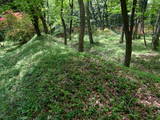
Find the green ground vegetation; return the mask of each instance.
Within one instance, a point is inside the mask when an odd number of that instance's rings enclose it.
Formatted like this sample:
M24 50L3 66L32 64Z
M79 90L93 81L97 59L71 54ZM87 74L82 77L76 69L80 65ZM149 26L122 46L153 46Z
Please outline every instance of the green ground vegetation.
M103 31L98 31L95 35L95 39L96 43L90 47L87 36L85 38L86 46L85 53L79 53L75 51L76 39L73 39L72 44L68 43L72 48L64 46L61 42L61 38L53 37L49 35L44 35L40 37L34 37L27 43L21 46L13 45L13 42L5 42L5 47L1 48L0 49L0 119L5 120L27 120L31 119L40 120L60 120L64 119L68 120L75 119L112 120L133 119L138 120L142 119L150 120L148 119L156 120L160 119L159 113L160 107L159 103L160 95L160 78L159 73L160 67L156 62L160 60L160 56L155 52L151 51L150 46L150 37L148 37L148 48L144 47L142 39L134 41L132 68L127 68L119 64L122 60L124 52L124 44L119 44L120 35L112 32L107 34ZM77 38L75 34L73 38Z

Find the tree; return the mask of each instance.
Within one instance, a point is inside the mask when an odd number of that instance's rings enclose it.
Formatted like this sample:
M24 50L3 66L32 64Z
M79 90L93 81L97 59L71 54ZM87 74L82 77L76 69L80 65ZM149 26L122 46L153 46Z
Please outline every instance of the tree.
M98 22L98 18L96 16L95 8L93 6L93 1L91 0L90 1L91 14L94 19L95 23L97 27L100 26L100 22Z
M124 29L124 24L122 27L122 31L120 41L120 43L124 43L124 34L125 36Z
M36 32L37 36L41 36L41 34L39 26L39 20L38 16L34 13L34 10L33 13L31 16L32 16L31 21L32 19L32 23Z
M41 20L43 25L44 31L47 35L48 32L48 29L46 20L44 15L42 14L41 13L40 18Z
M4 41L4 36L3 33L4 35L3 31L0 31L0 42Z
M100 1L98 0L96 0L96 5L97 3L96 7L97 5L97 10L100 22L100 28L104 30L105 26L104 25L104 20L103 22L104 18L103 20L103 15L101 11Z
M78 0L80 11L80 27L79 40L79 52L83 52L84 50L84 41L85 27L85 12L84 1L82 0Z
M152 39L153 43L153 49L156 50L158 49L159 44L160 30L160 9L159 12L155 26L153 37Z
M40 10L39 8L40 14L39 15L40 19L42 22L43 28L45 33L48 34L49 30L48 29L46 16L46 12L45 14L46 11L42 11L41 9L44 8L45 8L45 5L43 1L41 1L41 5L40 8L41 8ZM49 7L48 6L48 1L46 1L46 7ZM47 14L47 16L48 16L48 15Z
M32 23L36 32L37 36L41 36L41 33L39 25L39 13L37 13L37 11L38 7L33 5L34 4L30 4L29 7L29 11L31 12L29 12L31 17ZM26 2L29 3L29 1Z
M103 0L104 2L104 14L106 25L107 28L108 26L108 5L107 4L108 0Z
M88 32L90 43L91 44L93 44L94 43L92 34L92 30L90 20L90 15L89 4L89 0L87 0L86 5L86 18L87 22Z
M141 26L141 30L143 34L144 39L144 43L146 47L147 45L147 43L145 37L145 33L144 28L145 28L144 24L145 14L147 8L148 0L139 0L140 11L142 15L140 16Z
M124 64L127 68L128 67L130 66L132 51L132 36L133 32L134 20L135 12L137 1L138 0L133 0L133 3L131 15L130 21L129 23L129 18L128 13L126 0L120 0L121 4L122 17L123 19L124 29L126 41L126 45L125 56Z
M72 38L72 32L73 18L73 9L74 5L73 0L69 0L69 4L71 12L70 13L70 24L69 37L70 41Z
M64 10L63 12L64 4L64 0L61 0L61 11L60 15L63 27L64 31L64 44L67 45L67 34L66 25L63 15Z

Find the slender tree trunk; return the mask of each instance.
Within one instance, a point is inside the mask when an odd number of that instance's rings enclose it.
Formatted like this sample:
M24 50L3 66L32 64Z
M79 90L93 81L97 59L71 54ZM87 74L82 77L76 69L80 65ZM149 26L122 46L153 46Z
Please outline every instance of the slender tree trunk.
M158 50L159 43L160 31L160 24L157 29L157 34L156 32L153 36L153 50Z
M63 6L64 8L63 3L65 1L62 0L61 3L61 14L60 15L63 27L64 31L64 44L67 45L67 33L65 21L63 15Z
M79 41L79 52L83 52L84 50L84 41L85 27L85 9L83 0L78 0L79 5L80 9L80 28Z
M105 0L104 6L105 8L105 19L106 27L108 27L108 22L109 24L108 19L108 8L107 1L109 0Z
M32 23L34 26L35 31L37 35L37 36L41 36L41 34L39 26L38 16L37 15L33 15L32 18Z
M122 15L123 19L124 28L126 40L126 47L125 56L124 65L127 67L131 66L130 65L132 52L132 37L134 22L135 8L136 8L137 0L133 0L133 4L131 16L130 22L130 26L129 23L129 17L127 11L127 7L126 0L120 0L121 4Z
M36 31L37 36L41 36L41 33L39 25L39 17L37 11L35 11L39 8L36 6L30 6L30 14L32 23L34 27L35 33ZM26 2L29 4L29 1Z
M101 9L100 5L99 0L96 0L97 4L98 15L100 20L100 26L101 24L100 28L104 30L105 26L104 28L104 23L101 11Z
M138 37L137 38L138 32L138 28L139 22L139 18L138 18L135 20L136 22L134 29L133 35L133 39L137 39Z
M124 38L125 34L124 30L124 26L123 24L121 36L120 43L124 43Z
M0 30L0 43L0 47L4 47L4 44L1 43L2 42L6 39L5 38L4 31L2 30Z
M144 26L145 28L144 23L144 14L143 12L142 24L142 30L144 41L144 45L147 46L147 44L145 36L145 33Z
M0 34L0 42L4 40L2 36Z
M73 7L74 3L73 5L73 0L70 1L70 0L69 1L70 8L71 10L70 17L71 15L70 22L69 37L70 41L72 38L72 30L73 18L72 19L73 15L73 9L74 5Z
M92 17L94 18L95 22L95 23L97 27L100 26L100 22L98 22L98 20L96 16L95 9L92 4L92 1L90 0L90 6L92 13Z
M145 13L147 8L148 0L139 0L139 4L141 13L142 13L141 18L141 30L143 34L144 41L144 45L147 46L147 44L145 36L145 29L144 31L145 25L144 27Z
M92 30L90 20L90 14L89 5L89 1L87 0L86 5L86 14L87 22L88 32L90 43L90 44L94 44L92 33Z
M144 45L147 46L147 44L145 36L145 29L144 31L145 28L144 23L144 19L145 15L144 17L145 12L145 8L142 8L142 12L141 21L142 22L141 25L141 30L143 34L144 41Z
M155 26L155 28L152 40L153 42L153 50L158 50L159 43L160 31L160 10L159 12L159 16L158 14L157 20Z
M49 18L49 0L46 1L46 6L48 10L47 10L46 14L47 14L46 20L48 24L50 23Z
M4 32L2 31L0 31L0 42L4 41Z
M47 35L48 32L48 29L46 20L44 16L42 15L40 15L40 19L41 19L43 25L44 31Z

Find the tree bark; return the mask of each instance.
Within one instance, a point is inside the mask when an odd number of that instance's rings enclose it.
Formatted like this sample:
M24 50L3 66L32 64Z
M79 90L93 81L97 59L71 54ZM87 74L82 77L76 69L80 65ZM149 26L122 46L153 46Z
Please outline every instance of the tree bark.
M127 7L126 0L120 0L121 4L121 8L123 21L125 34L126 42L125 58L124 63L125 66L128 67L130 66L132 51L132 36L133 32L134 20L135 10L137 2L137 0L133 0L133 4L131 16L130 22L130 26L129 23L129 18L127 10Z
M93 17L95 21L96 27L100 26L100 22L98 22L98 20L96 16L95 9L92 4L92 1L90 0L90 5L92 13L92 17Z
M44 30L45 33L48 34L48 29L46 20L44 16L42 15L40 15L40 18L42 22Z
M46 20L48 24L50 24L49 17L49 0L46 1L46 6L48 10L47 10L46 14L47 14Z
M80 9L80 28L79 41L79 52L83 52L84 50L84 41L85 27L85 9L83 0L78 0L79 5Z
M70 1L70 0L69 1L69 3L71 11L70 16L71 16L70 20L70 24L69 35L69 39L72 40L72 30L73 18L72 19L73 15L73 6L74 8L73 0Z
M124 30L124 26L123 24L121 36L120 43L124 43L124 38L125 34Z
M134 39L138 39L138 30L139 24L140 22L138 17L135 21L136 21L136 23L134 27L133 38Z
M99 20L101 26L100 27L103 31L105 27L104 24L103 17L101 12L101 8L100 5L99 0L96 0L97 5L97 9L99 18L100 22Z
M29 15L30 13L32 23L34 27L35 31L37 35L37 36L41 36L41 33L39 25L39 15L36 10L38 9L39 10L37 6L35 6L31 5L30 7L30 11ZM27 2L29 4L30 4L28 0Z
M90 20L90 14L89 5L89 1L87 0L86 5L86 14L87 22L88 32L90 43L90 44L94 44L92 33L92 30Z
M0 42L4 41L4 32L2 31L0 31Z
M41 36L41 34L39 26L38 16L37 15L33 15L32 18L32 23L36 32L37 36Z
M153 50L156 50L157 52L159 44L160 30L160 12L159 10L159 14L157 18L156 25L155 23L155 28L152 40L153 42Z
M67 34L66 25L63 15L63 0L61 0L61 14L60 15L63 27L64 31L64 44L67 45Z
M148 0L139 0L139 3L140 11L142 15L140 17L141 27L141 31L143 34L144 41L144 45L147 46L147 44L145 36L145 29L144 31L145 25L144 27L145 13L147 8Z
M105 0L104 6L105 10L105 14L104 18L105 16L105 21L106 25L105 25L107 28L109 23L108 18L108 8L107 1L109 0Z
M145 38L145 32L144 27L145 29L144 22L144 14L143 12L142 24L142 31L144 40L144 44L147 48L146 36Z

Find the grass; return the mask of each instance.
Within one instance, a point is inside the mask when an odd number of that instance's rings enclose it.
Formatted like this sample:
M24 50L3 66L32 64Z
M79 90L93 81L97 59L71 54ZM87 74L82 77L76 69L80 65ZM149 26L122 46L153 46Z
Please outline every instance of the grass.
M100 30L96 31L93 36L94 38L95 43L94 45L90 45L88 35L85 35L85 52L94 55L99 56L106 60L107 61L114 61L114 62L119 64L123 64L125 52L125 43L121 44L119 43L121 35L112 31L105 29L104 31ZM133 51L132 56L131 67L136 68L137 70L137 68L145 72L149 72L153 74L158 75L160 78L160 67L159 63L160 57L160 48L157 52L152 50L152 46L151 41L152 43L152 38L150 35L146 35L147 47L144 44L143 37L140 38L142 39L137 39L133 40ZM73 48L77 49L78 47L78 34L74 34L73 36L73 40L72 41L68 41L70 46ZM58 41L62 41L63 43L63 38L54 38Z
M54 41L56 40L49 36L43 36L41 37L35 37L25 45L19 47L15 46L10 47L10 45L0 49L0 55L0 119L5 120L28 120L32 119L39 120L53 120L71 119L75 120L80 119L120 120L125 119L136 119L134 120L143 119L159 119L159 106L148 99L148 97L157 102L159 102L160 94L160 79L158 75L150 74L134 69L129 69L117 64L106 61L102 56L102 58L97 55L91 54L90 48L88 53L78 53L72 48L67 47ZM105 48L101 46L101 42L94 46L98 53L103 50L104 54L111 48L106 48L110 43L105 44ZM101 37L102 42L104 35L102 33ZM151 103L147 105L144 101ZM116 49L112 50L116 53ZM110 55L114 53L110 53Z

